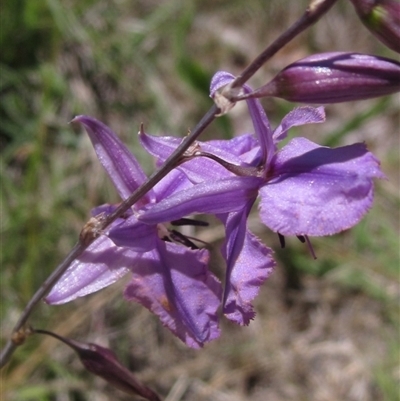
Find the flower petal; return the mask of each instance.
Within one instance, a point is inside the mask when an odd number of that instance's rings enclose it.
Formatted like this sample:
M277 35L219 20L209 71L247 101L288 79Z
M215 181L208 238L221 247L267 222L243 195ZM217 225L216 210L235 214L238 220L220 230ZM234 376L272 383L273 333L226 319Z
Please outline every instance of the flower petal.
M212 78L210 85L210 97L214 97L216 91L231 83L233 81L235 77L231 74L227 72L223 71L217 71Z
M213 147L214 148L221 149L229 154L234 155L241 159L244 154L246 154L254 148L259 146L257 139L251 134L243 134L228 140L211 140L206 143L212 147L212 148L206 150L211 153ZM222 154L220 157L223 158ZM200 146L203 147L203 145Z
M149 153L158 159L163 163L181 143L182 139L177 137L167 136L157 136L146 134L143 130L138 133L141 146Z
M356 144L334 149L319 146L304 138L296 138L283 148L272 162L269 174L269 181L261 189L260 215L263 222L271 229L284 235L301 235L320 236L333 234L354 226L370 208L373 198L373 185L372 178L384 178L379 168L379 163L363 144Z
M118 225L114 225L109 231L108 236L118 247L127 247L133 251L143 253L155 248L157 238L158 238L156 225L148 225L138 221L136 217L132 216Z
M253 202L249 202L247 206L242 211L231 213L222 217L219 216L226 226L226 239L223 248L223 254L227 264L226 280L223 304L223 310L226 317L232 321L241 325L248 325L255 315L252 302L258 294L260 287L273 271L274 267L276 263L272 257L272 250L264 245L247 229L246 224L247 216Z
M275 146L272 140L272 130L269 121L261 104L257 99L249 98L247 102L248 107L253 124L256 136L260 144L262 152L262 160L260 160L260 164L270 163L269 162L276 150ZM234 80L234 76L224 71L219 71L212 78L210 89L210 96L213 97L216 95L216 91L229 84ZM253 89L246 85L243 88L244 93L251 93Z
M61 278L52 289L45 299L48 304L62 304L97 291L112 284L124 276L135 262L138 256L137 253L127 249L117 247L107 236L102 235L92 243L82 255L74 261Z
M256 136L259 142L261 149L261 157L260 164L269 164L269 163L276 151L276 147L273 141L272 130L269 121L265 112L259 100L257 99L248 99L246 100ZM247 85L244 87L245 93L249 93L253 90Z
M232 176L232 174L215 161L202 157L198 157L184 163L177 169L185 173L192 183L198 183L209 179L214 180L220 178ZM241 149L245 149L249 147L250 143L254 143L254 141L246 137L245 140L235 140L233 145L230 140L219 141L201 142L195 143L201 151L213 154L227 162L238 165L242 165L242 159L231 149L236 145L241 145ZM180 143L182 139L173 137L159 137L148 135L141 132L139 137L142 145L149 153L157 158L159 162L164 162ZM248 142L244 144L241 142Z
M287 114L283 119L278 127L274 130L273 137L275 142L278 142L286 138L288 130L293 127L313 123L321 123L325 121L325 112L322 106L317 108L306 106L296 108Z
M133 192L146 180L146 176L140 166L136 159L112 130L104 124L92 117L80 115L74 118L71 122L79 122L84 126L88 133L99 160L109 175L122 199L126 199ZM151 191L137 203L138 207L153 200Z
M153 188L157 200L161 200L170 196L177 192L182 191L193 185L186 176L180 169L176 168L169 172L166 177L156 184Z
M221 287L217 279L207 270L208 254L206 250L198 250L194 251L178 245L164 242L160 240L156 249L142 255L141 262L134 268L132 280L125 290L125 299L137 301L159 317L164 326L168 327L172 332L189 346L195 348L199 348L205 343L217 338L220 334L218 323L217 311L220 305Z
M262 183L262 179L255 177L234 177L227 178L195 185L168 198L164 199L158 203L149 205L144 209L139 212L138 219L147 224L155 224L175 220L193 213L212 213L210 214L224 213L239 210L243 207L248 200L257 196L257 190Z

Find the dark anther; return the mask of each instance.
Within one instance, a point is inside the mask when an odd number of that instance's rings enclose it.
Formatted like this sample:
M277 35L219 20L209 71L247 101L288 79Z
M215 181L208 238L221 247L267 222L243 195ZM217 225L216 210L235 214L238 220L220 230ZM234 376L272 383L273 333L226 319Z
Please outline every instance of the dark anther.
M182 218L180 219L171 221L170 223L175 226L208 226L209 224L208 222L202 221L186 218Z
M306 243L310 251L313 258L313 259L317 259L313 248L308 236L304 235L297 235L296 237L298 238L301 243ZM281 234L278 231L278 237L280 242L281 248L284 248L285 246L285 237Z
M171 230L170 233L171 239L188 247L192 249L199 249L196 245L185 236L181 233L175 230Z
M163 236L165 237L161 238L163 241L168 242L172 242L170 238L167 236Z
M301 243L305 243L306 241L305 237L301 235L297 235L299 236L296 236L299 240Z
M285 238L282 234L278 233L277 232L280 243L282 249L285 248Z

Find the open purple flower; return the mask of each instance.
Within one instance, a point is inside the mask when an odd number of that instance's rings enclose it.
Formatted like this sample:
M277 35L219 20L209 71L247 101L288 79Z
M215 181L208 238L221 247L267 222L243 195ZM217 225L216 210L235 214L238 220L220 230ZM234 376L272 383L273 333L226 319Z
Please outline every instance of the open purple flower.
M124 291L125 299L137 301L157 315L165 326L189 346L197 348L219 336L217 310L220 304L221 290L220 282L207 270L208 254L207 250L194 250L172 242L164 241L169 234L167 228L161 224L145 224L137 220L136 215L142 207L151 205L187 185L178 177L179 173L172 173L137 203L126 216L115 221L107 231L92 243L88 248L68 269L46 298L48 304L60 304L91 293L112 284L130 270L132 279ZM123 199L129 196L145 179L145 175L135 158L112 131L105 125L91 117L79 116L74 119L86 128L99 159ZM133 228L128 244L124 243L124 224L128 221ZM94 214L111 212L115 207L111 205L105 205L94 209ZM112 231L118 241L117 245L107 236Z
M139 220L151 224L179 216L184 209L186 213L216 213L226 224L226 243L223 251L228 265L227 280L223 305L225 314L237 323L246 324L253 315L249 302L263 280L259 280L259 271L254 269L246 237L245 222L256 197L260 195L259 207L261 220L272 230L282 235L311 236L331 235L354 226L371 207L373 198L373 178L384 178L379 168L379 163L363 144L356 144L335 149L319 146L304 138L294 138L278 152L277 143L284 138L291 127L308 123L318 123L324 121L325 116L322 108L303 107L294 110L284 118L278 128L273 131L261 106L257 100L249 99L248 104L257 139L246 136L228 141L211 141L207 143L198 143L192 157L203 156L183 164L179 167L195 185L175 194L148 209L144 207L139 215ZM148 151L162 160L172 151L173 138L158 138L142 135L142 142ZM232 81L233 77L229 73L220 72L215 75L211 85L211 94ZM236 265L243 255L248 256L246 268L238 269L238 280L232 279L236 273ZM248 289L244 283L253 283L252 294L248 294ZM234 210L223 207L231 202L235 202ZM261 246L266 255L271 255L258 241L254 248ZM235 176L243 183L238 186ZM217 188L223 190L216 195ZM242 302L242 297L246 297L246 302ZM252 90L245 86L245 91Z
M255 315L252 304L253 299L257 296L260 287L273 271L275 264L272 254L272 250L261 243L259 239L247 229L247 216L257 196L257 188L261 181L260 177L238 177L219 164L207 158L193 158L177 168L192 186L179 193L178 197L174 196L168 198L173 204L173 212L175 216L196 212L216 214L219 219L224 223L226 231L226 238L222 248L222 253L226 262L226 273L223 303L224 314L231 320L242 325L248 324ZM245 135L229 140L214 140L200 145L202 151L237 165L247 165L245 160L251 160L259 151L258 141L252 135ZM141 132L140 137L142 145L161 162L165 160L174 149L179 145L180 139L175 137L154 137ZM164 221L164 214L153 214L148 210L139 212L139 220ZM182 207L177 206L178 198L181 200Z

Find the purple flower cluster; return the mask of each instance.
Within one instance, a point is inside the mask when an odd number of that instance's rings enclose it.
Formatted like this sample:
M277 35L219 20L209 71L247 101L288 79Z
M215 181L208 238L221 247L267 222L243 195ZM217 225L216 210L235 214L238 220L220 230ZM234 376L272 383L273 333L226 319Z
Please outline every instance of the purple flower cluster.
M278 145L291 127L314 123L322 123L325 117L323 108L303 107L295 109L286 116L278 127L273 130L258 99L246 99L253 127L253 134L247 134L228 140L216 140L196 143L184 156L181 164L164 178L123 216L112 223L69 268L47 297L46 303L61 304L86 295L112 284L127 273L131 272L131 279L124 292L125 299L137 301L159 317L162 323L190 347L197 348L219 336L220 331L218 323L220 306L227 319L246 326L255 315L252 303L262 284L273 271L275 264L272 250L264 245L247 227L247 219L253 206L257 203L261 221L269 228L281 236L296 236L308 240L308 236L332 235L356 225L373 204L373 178L384 178L378 162L362 143L333 149L320 146L304 138L296 138L280 149ZM145 175L136 159L108 127L91 117L79 116L74 121L81 123L88 133L98 157L114 184L121 198L125 199L145 181ZM175 222L193 214L211 214L217 217L225 227L226 238L221 250L226 266L224 285L208 270L209 255L207 249L198 249L193 240L172 229L170 222ZM174 137L153 137L141 131L139 135L142 146L162 164L180 143L181 139ZM211 84L211 96L233 81L233 75L220 71L214 77ZM110 213L116 207L112 205L103 205L93 210L93 215ZM245 85L243 92L251 94L251 89Z

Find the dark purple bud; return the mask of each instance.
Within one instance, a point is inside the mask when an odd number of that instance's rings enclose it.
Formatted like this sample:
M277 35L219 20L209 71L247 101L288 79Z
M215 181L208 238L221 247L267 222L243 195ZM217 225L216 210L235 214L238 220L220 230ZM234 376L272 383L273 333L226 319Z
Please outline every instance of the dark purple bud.
M394 93L400 91L400 63L391 59L364 54L354 53L335 52L333 53L324 53L313 55L298 61L288 66L275 76L273 80L264 86L248 94L242 94L232 100L259 97L278 97L290 101L308 103L335 103L372 98Z
M129 394L134 394L139 395L149 401L161 401L158 395L135 378L133 374L125 367L120 363L114 353L110 350L101 346L91 343L84 343L63 337L51 332L44 330L34 330L34 332L49 335L61 341L72 348L78 355L85 368L90 372L101 377L114 387L119 389Z
M365 26L382 42L391 49L399 53L400 53L400 3L396 0L350 0L353 4L359 17Z

